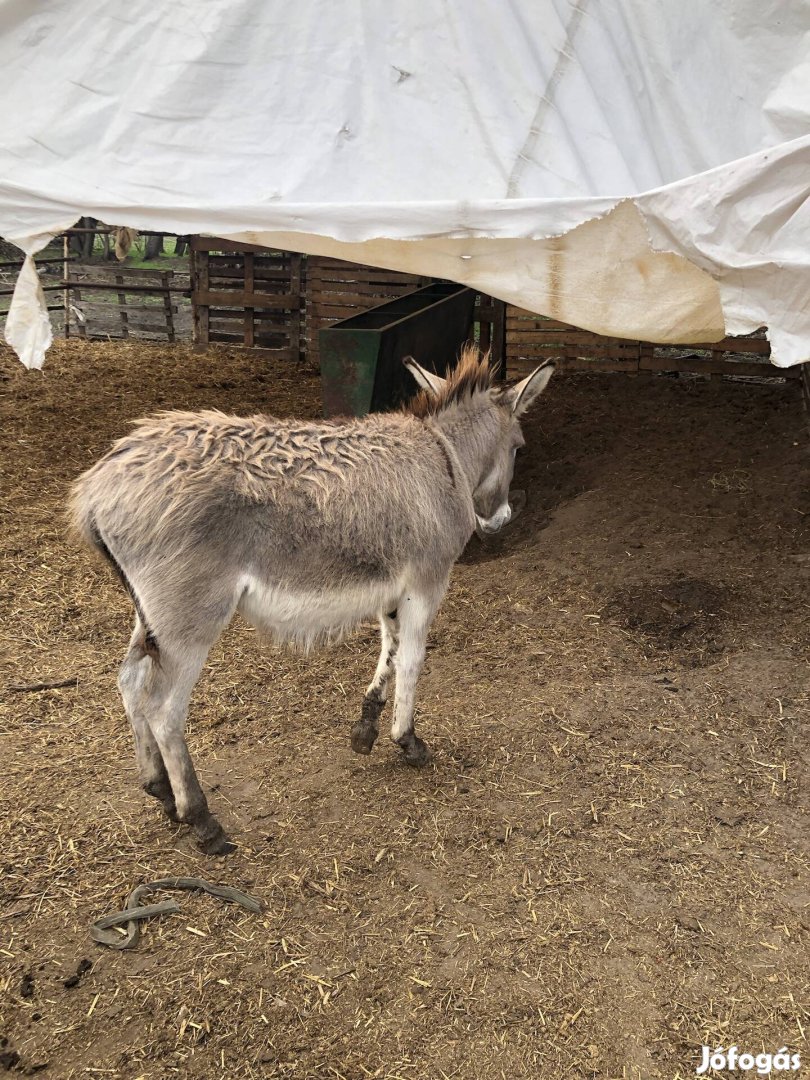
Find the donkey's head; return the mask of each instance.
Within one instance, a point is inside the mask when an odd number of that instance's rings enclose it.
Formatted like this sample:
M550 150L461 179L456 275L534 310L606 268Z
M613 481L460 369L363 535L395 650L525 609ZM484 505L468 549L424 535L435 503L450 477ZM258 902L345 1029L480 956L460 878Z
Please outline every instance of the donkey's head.
M518 449L525 444L519 420L535 399L545 388L554 370L554 363L549 360L517 384L494 387L487 357L480 359L476 349L465 349L458 365L446 379L424 369L410 356L403 361L424 392L412 407L418 415L432 415L453 439L462 465L471 481L477 532L485 534L496 533L511 519L508 495Z

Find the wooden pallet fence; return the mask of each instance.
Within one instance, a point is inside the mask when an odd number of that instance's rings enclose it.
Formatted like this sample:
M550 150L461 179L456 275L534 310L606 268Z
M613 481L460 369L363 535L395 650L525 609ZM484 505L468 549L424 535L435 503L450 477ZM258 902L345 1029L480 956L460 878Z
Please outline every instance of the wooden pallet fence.
M213 343L272 350L275 354L305 359L315 367L319 364L319 330L433 282L436 279L319 256L297 255L217 238L194 236L191 240L191 288L195 344L202 349ZM505 328L504 303L482 296L476 308L477 331L484 349L492 345L494 359L499 363L504 355Z
M539 363L548 358L561 358L568 369L586 367L590 370L625 371L638 371L640 352L640 342L600 336L552 319L543 317L508 304L506 310L506 344L507 366L520 358Z
M217 343L268 350L281 357L298 360L301 354L303 311L302 256L294 253L270 251L260 247L196 236L191 239L191 270L195 344L201 348Z
M309 256L306 260L306 356L311 365L319 365L319 330L430 283L435 279L403 273L317 256Z
M0 287L0 329L4 326L5 321L14 291L14 286L11 284L2 284ZM64 287L62 283L56 284L52 284L42 283L43 291L47 294L58 292L64 294ZM55 304L51 302L54 298L49 295L46 296L48 312L64 311L64 301L60 299L60 302Z
M182 282L182 277L171 270L150 270L119 268L93 268L72 272L60 286L68 290L68 317L65 329L66 337L126 339L132 336L142 340L161 340L172 342L177 341L176 318L178 311L177 296L188 296L188 290Z
M707 375L726 375L773 378L799 378L798 369L776 369L769 364L770 348L763 332L740 337L728 337L718 342L667 346L636 340L606 337L508 305L506 316L506 343L507 363L521 359L540 362L545 358L558 357L565 369L635 373L670 371Z

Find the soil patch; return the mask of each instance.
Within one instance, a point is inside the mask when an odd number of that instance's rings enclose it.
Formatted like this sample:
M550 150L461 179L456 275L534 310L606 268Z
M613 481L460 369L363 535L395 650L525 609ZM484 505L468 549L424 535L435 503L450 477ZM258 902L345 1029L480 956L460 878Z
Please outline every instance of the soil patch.
M810 906L807 709L810 686L810 498L807 438L798 387L558 374L527 421L515 486L527 490L527 507L511 528L486 545L471 541L433 628L416 724L435 754L426 770L407 769L383 737L368 758L351 754L348 737L378 652L372 629L309 659L269 649L237 620L214 648L191 704L188 739L209 799L239 847L227 860L207 859L140 789L114 676L129 637L130 603L105 567L66 540L62 520L67 486L138 416L167 407L316 416L319 381L304 369L226 350L201 356L184 347L57 342L42 373L25 372L7 349L0 354L0 635L0 1068L58 1078L449 1078L668 1078L693 1075L704 1044L772 1054L785 1045L810 1059ZM201 895L180 895L181 913L151 921L134 953L98 949L87 936L89 922L120 907L134 884L170 875L203 877L259 896L266 908L260 917Z

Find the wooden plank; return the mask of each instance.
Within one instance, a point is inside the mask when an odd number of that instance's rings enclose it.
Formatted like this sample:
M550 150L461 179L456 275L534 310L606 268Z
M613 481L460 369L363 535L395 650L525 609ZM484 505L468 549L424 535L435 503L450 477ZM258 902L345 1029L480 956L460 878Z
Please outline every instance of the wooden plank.
M122 288L122 284L115 282L100 282L87 279L78 280L72 278L47 288L67 288L72 289L78 286L88 291L95 291L99 292L108 291L119 292ZM190 288L171 286L167 289L160 285L133 285L125 281L123 285L123 291L129 293L147 295L161 295L167 291L178 295L190 296Z
M290 269L286 268L269 270L262 267L260 263L254 263L254 281L277 285L280 292L289 292L288 284L290 276ZM212 282L223 282L222 288L229 288L232 281L240 286L244 279L243 266L222 267L213 265L209 262L209 271Z
M69 272L68 279L74 281L78 280L85 284L97 282L101 285L117 285L121 277L127 285L163 288L163 276L168 273L174 276L174 270L151 270L129 269L125 267L115 269L93 266L87 269L79 267Z
M752 353L770 356L770 345L766 338L742 338L730 337L716 343L705 343L701 344L683 343L684 347L710 351L714 353L730 352L737 353Z
M273 250L262 246L246 244L230 240L224 240L219 238L194 235L190 239L190 247L195 251L214 253L219 252L249 252L265 254Z
M359 305L345 306L328 306L312 303L309 308L310 315L315 318L332 323L362 314L370 310L377 305L363 306Z
M356 283L361 287L386 289L403 287L407 289L420 287L422 281L412 275L396 275L376 273L372 271L365 273L362 268L354 268L352 273L326 276L318 272L316 268L309 276L311 285L323 291L340 291L348 284Z
M668 357L656 355L651 358L646 358L640 366L640 370L651 371L680 371L698 374L716 374L773 378L785 378L792 379L799 378L799 372L792 368L778 368L768 363L761 363L738 361L723 361L707 360L692 356L686 357Z
M46 258L35 257L36 266L41 266L53 264L63 264L66 262L73 262L78 260L74 255L66 260L62 257ZM17 260L0 260L0 269L10 269L19 268L23 265L24 258Z
M126 337L130 335L132 330L146 330L160 335L163 340L167 340L167 328L163 316L163 308L158 309L159 318L157 320L140 313L129 316L127 324L128 333L124 334L122 328L122 336ZM100 332L106 332L106 328L102 327ZM89 329L92 329L93 324L89 323Z
M327 289L337 287L346 282L357 282L378 285L385 287L411 286L417 289L425 280L415 275L378 270L357 266L353 266L350 271L323 272L317 266L312 269L311 279L313 283Z
M60 283L51 285L42 285L42 292L58 291L62 291L64 287L64 283ZM0 296L9 296L13 295L14 290L13 286L0 288Z
M322 298L327 301L333 299L340 299L350 296L355 296L358 303L369 303L368 298L378 296L383 297L398 296L415 290L421 286L418 282L398 281L387 281L383 282L350 280L344 280L325 283L308 277L308 284L310 295Z
M331 307L353 307L363 311L398 298L414 290L409 287L389 294L382 294L377 291L372 291L367 293L357 292L355 283L351 283L351 291L329 294L321 292L311 292L312 303L320 307L327 309Z
M560 364L561 369L569 371L611 372L629 374L635 374L639 368L636 360L594 359L583 357L568 357L561 359Z
M543 343L550 343L559 342L567 344L587 344L591 342L629 347L638 350L638 340L599 336L585 331L569 330L565 331L561 330L536 330L525 333L517 333L513 331L509 333L510 341L519 342L523 341Z
M308 257L307 262L308 275L313 282L328 287L332 284L355 281L363 283L378 283L396 285L401 283L419 285L423 279L417 275L354 264L347 264L343 266L332 268L323 267L317 257Z
M559 356L578 357L598 356L603 357L614 357L618 359L637 362L638 354L637 349L620 350L611 345L590 344L584 345L565 345L555 344L546 346L535 344L526 345L518 349L509 348L508 353L509 359L538 357L538 358Z
M211 321L218 319L244 323L244 309L239 307L231 308L213 308L209 309ZM274 324L278 326L289 326L289 312L285 311L265 312L257 310L254 313L254 321Z
M200 289L198 296L198 303L213 307L236 307L243 308L247 307L295 310L301 306L301 298L290 293L280 295L259 293L243 291L218 291L207 289Z
M45 308L49 312L57 311L64 312L63 304L57 305L50 305ZM0 309L0 319L4 319L8 313L8 309Z
M154 312L162 318L165 310L163 304L146 304L127 301L122 305L117 300L88 299L82 299L75 304L82 310L89 309L95 309L100 313L106 312L111 314L124 308L127 312ZM172 305L172 313L176 314L179 310L177 305Z
M507 318L512 318L519 317L523 319L535 321L544 326L555 329L575 329L583 330L584 328L578 327L527 311L527 310L518 308L512 305L508 305Z

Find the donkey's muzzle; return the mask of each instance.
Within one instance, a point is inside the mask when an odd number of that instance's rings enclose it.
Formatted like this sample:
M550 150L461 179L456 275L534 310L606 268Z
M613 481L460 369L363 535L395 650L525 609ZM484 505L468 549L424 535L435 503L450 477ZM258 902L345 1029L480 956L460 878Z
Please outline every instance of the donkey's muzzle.
M512 511L508 502L505 502L496 513L489 518L483 518L476 514L476 532L479 536L489 536L499 532L502 527L509 521L512 515Z

